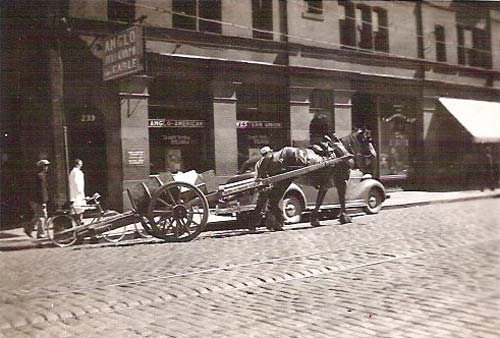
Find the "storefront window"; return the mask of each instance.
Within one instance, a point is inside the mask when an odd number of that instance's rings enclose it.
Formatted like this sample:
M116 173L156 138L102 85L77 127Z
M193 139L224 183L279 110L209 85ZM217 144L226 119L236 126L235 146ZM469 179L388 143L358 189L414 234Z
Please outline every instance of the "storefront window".
M381 109L379 117L380 129L379 142L379 160L380 176L397 175L406 177L411 167L412 156L414 148L416 125L416 120L414 116L414 105L409 100L405 101L391 100L393 102L386 102L382 97L380 107Z
M284 145L284 120L285 102L284 89L280 87L270 85L254 84L243 84L238 88L237 97L237 127L238 149L238 164L239 166L250 157L258 156L260 147L267 145L277 149Z
M155 173L168 171L173 172L194 170L201 172L213 168L213 164L208 159L210 150L208 146L209 134L208 114L209 108L209 94L206 89L208 85L199 81L195 81L164 78L157 78L150 88L149 111L149 133L150 143L151 173Z

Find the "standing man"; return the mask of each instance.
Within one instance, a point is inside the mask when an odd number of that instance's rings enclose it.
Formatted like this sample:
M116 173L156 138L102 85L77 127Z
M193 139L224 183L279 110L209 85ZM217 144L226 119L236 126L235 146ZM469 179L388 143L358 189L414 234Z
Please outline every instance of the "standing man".
M33 216L32 223L24 227L24 231L30 238L32 235L33 227L36 227L37 234L36 239L45 238L44 229L48 216L47 211L47 204L49 197L47 178L47 174L50 163L47 159L42 159L36 163L38 171L35 177L35 182L29 203L34 215Z
M82 213L83 209L77 207L86 206L85 191L85 183L84 174L81 169L83 166L83 161L80 159L75 159L74 166L69 175L69 183L70 201L78 214Z

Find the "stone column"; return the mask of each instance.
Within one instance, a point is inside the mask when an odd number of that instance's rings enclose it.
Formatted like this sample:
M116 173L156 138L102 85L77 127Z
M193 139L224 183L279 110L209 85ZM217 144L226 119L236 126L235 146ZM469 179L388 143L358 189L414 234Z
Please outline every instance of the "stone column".
M334 111L335 115L335 132L338 137L343 137L350 134L352 131L352 101L353 91L349 89L335 89L335 101L334 105L335 107Z
M236 116L236 104L235 83L220 80L222 81L213 81L213 101L214 141L215 163L215 171L217 176L230 176L235 174L238 170L237 155L237 139Z
M309 146L309 125L313 116L313 115L309 113L310 105L310 96L311 88L295 86L290 86L290 137L292 146L300 147Z
M150 168L149 136L148 125L148 77L144 76L133 76L120 81L118 91L120 106L119 116L120 118L120 142L121 146L120 159L118 159L116 154L110 154L108 151L108 170L111 170L110 175L110 187L114 194L121 193L119 197L125 210L130 207L129 200L125 189L149 178ZM117 168L115 162L121 161L121 165ZM121 180L118 178L121 173Z

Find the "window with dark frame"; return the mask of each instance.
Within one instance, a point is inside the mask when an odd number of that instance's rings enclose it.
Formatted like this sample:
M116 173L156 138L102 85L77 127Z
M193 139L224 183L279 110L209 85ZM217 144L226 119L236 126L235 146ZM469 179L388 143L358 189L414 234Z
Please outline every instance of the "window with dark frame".
M447 60L446 49L445 34L445 30L444 26L438 25L436 25L435 28L436 53L436 61L441 62L446 62Z
M307 13L318 15L322 15L323 13L323 0L305 0L306 5L306 9Z
M459 25L457 25L457 37L458 43L457 47L458 61L459 64L477 67L492 68L492 60L490 39L488 37L488 33L485 29L481 29L474 27Z
M258 30L269 31L273 31L273 19L272 4L272 0L252 0L252 22L254 30L253 31L253 37L257 39L264 39L273 40L273 33L263 32Z
M388 21L387 10L380 8L373 8L373 17L375 22L372 22L372 25L374 33L374 48L376 51L389 52L389 42L388 25Z
M107 7L108 15L108 19L114 21L129 22L133 22L135 19L135 0L108 0Z
M178 28L198 31L203 32L221 33L222 31L221 23L216 21L221 21L221 0L173 0L172 7L174 13L173 16L173 27Z
M351 46L369 50L374 50L384 52L389 52L388 16L387 12L384 8L376 7L373 8L365 4L354 5L352 1L339 0L339 4L343 9L343 18L339 20L340 28L340 41L343 46Z
M353 4L349 1L339 1L339 5L344 8L343 12L343 19L339 20L340 28L340 36L341 44L345 46L356 46L356 30L355 13L355 9Z

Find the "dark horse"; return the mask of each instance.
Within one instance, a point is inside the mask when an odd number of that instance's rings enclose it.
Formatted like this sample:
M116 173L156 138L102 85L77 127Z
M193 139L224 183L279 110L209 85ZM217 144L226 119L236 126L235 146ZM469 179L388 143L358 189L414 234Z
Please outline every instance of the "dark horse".
M336 164L336 165L313 172L297 179L300 183L316 187L318 191L315 208L311 217L311 224L315 226L319 225L318 215L319 209L322 204L327 191L334 185L337 189L341 208L340 213L340 223L352 222L346 211L346 190L351 168L359 168L363 171L369 171L372 161L377 156L372 144L369 131L365 129L359 129L345 137L339 139L333 134L330 138L327 134L321 142L310 149L287 147L269 154L260 160L256 165L257 177L263 177L275 175L288 170L321 162L329 158L336 158L351 154L353 158ZM256 210L260 215L265 214L267 219L268 227L277 230L281 230L283 223L283 216L278 204L284 193L293 180L286 180L277 183L270 191L260 193ZM264 212L267 206L270 212Z

